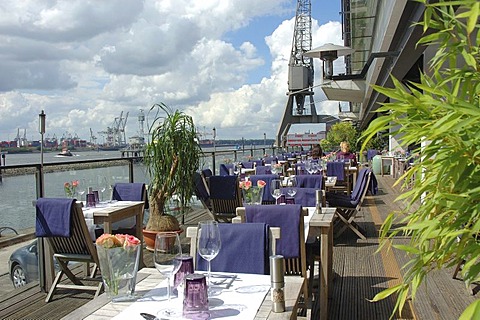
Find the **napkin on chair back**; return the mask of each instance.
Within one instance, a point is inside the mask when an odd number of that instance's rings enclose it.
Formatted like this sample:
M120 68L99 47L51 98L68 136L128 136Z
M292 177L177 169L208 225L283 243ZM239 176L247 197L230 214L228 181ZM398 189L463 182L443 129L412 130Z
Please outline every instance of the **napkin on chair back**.
M36 202L36 231L35 233L37 237L71 237L71 220L72 206L76 199L64 198L39 198Z

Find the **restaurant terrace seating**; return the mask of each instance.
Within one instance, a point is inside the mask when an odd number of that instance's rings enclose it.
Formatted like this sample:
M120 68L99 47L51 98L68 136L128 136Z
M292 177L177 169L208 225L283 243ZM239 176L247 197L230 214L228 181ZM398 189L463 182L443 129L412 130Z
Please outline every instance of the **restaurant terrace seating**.
M326 193L326 200L329 206L337 208L336 214L339 219L337 219L339 226L335 236L337 237L341 234L348 228L355 232L360 239L366 240L366 238L360 230L359 226L355 222L354 220L357 214L360 210L370 182L371 170L367 168L364 168L360 170L353 192L349 195L340 194L329 192Z
M36 202L36 236L46 238L60 269L57 273L45 300L46 302L50 302L54 294L59 288L71 290L81 290L94 291L96 298L99 294L103 285L101 278L96 278L99 262L96 249L87 227L81 206L73 199L39 198ZM74 274L69 268L69 262L76 262L93 263L93 268L87 278L81 278ZM95 286L83 284L84 280L94 281L99 281L99 284ZM65 274L73 284L65 284L61 282Z
M216 272L248 273L261 274L269 274L269 256L275 254L275 244L280 235L280 228L270 228L268 224L262 223L236 224L228 224L222 223L218 225L222 242L221 249L218 254L211 262L211 271ZM190 239L190 255L194 257L195 270L207 270L206 263L197 252L198 227L188 227L186 237Z
M239 181L237 176L211 176L209 179L210 200L212 205L212 212L215 220L221 222L230 222L232 218L236 215L236 208L242 206L242 200L239 185Z

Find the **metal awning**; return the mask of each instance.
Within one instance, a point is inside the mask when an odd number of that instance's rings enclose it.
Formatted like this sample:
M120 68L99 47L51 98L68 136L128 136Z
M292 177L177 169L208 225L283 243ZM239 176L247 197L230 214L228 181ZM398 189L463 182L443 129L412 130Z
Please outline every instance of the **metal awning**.
M323 84L320 87L325 94L328 100L354 102L359 103L363 102L366 87L365 80L333 80L331 81L327 81Z

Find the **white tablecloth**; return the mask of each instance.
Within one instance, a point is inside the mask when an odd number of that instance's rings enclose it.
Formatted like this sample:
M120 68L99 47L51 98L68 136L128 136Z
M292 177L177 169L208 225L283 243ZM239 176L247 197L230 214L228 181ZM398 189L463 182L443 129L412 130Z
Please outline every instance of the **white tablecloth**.
M257 312L270 288L270 275L241 274L221 273L211 273L216 276L211 280L222 282L218 280L221 279L227 279L220 284L213 286L217 294L209 297L209 310L212 318L233 319L253 319ZM164 307L174 307L181 312L183 304L183 296L172 296L170 306L167 301L167 283L165 279L157 287L146 294L120 313L113 319L126 319L130 320L137 319L144 319L140 315L141 312L155 314ZM226 275L226 277L222 278L221 275ZM232 281L232 276L235 276Z

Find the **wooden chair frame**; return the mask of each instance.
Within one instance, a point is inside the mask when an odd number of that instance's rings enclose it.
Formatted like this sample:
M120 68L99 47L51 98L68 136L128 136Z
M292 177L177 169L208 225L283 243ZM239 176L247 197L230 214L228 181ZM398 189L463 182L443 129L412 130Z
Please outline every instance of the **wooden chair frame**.
M218 222L231 222L232 218L234 218L236 214L236 208L243 205L241 191L238 185L238 180L237 178L235 193L235 199L218 199L210 197L210 201L212 206L212 210L211 211L213 215L214 220Z
M306 270L307 263L306 258L305 231L304 224L304 217L308 215L308 208L302 208L301 216L299 225L300 251L300 258L292 258L284 259L284 265L285 275L298 275L305 278L307 273ZM245 212L245 207L238 207L236 210L237 218L235 218L235 222L239 222L246 223ZM305 297L309 297L307 284L305 281L303 291Z
M53 257L57 260L60 270L58 271L46 298L46 302L51 301L53 295L58 288L80 290L95 291L95 298L98 296L103 286L102 279L96 276L99 266L99 262L96 249L87 227L84 216L82 211L81 204L75 203L72 208L71 237L46 237L47 241L53 253ZM92 269L87 278L81 278L76 276L68 267L68 262L73 262L93 263ZM88 280L101 281L97 286L90 286L82 284L82 280ZM60 282L65 274L73 284L65 284Z

